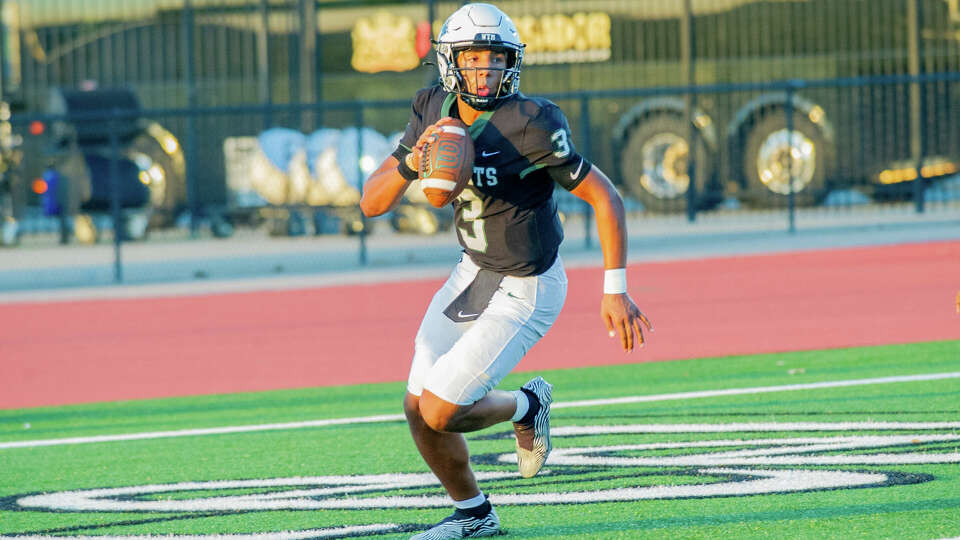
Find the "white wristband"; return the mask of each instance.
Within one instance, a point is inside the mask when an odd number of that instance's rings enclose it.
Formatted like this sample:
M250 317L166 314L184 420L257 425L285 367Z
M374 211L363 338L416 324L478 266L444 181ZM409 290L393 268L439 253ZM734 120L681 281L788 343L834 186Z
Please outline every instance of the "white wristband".
M611 269L605 270L604 277L604 294L622 294L627 292L626 272L625 268L620 268L618 269Z

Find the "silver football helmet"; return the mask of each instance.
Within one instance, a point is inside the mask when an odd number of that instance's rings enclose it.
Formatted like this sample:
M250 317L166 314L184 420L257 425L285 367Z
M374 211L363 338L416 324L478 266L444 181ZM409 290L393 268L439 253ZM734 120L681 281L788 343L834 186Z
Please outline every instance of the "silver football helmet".
M441 84L446 91L458 94L470 106L479 110L488 110L493 108L498 101L516 94L519 90L519 78L525 44L521 43L515 24L505 13L493 5L481 3L466 4L452 14L445 22L435 43ZM491 95L483 96L468 91L462 72L467 69L457 65L458 52L472 48L490 49L506 53L507 63L498 88Z

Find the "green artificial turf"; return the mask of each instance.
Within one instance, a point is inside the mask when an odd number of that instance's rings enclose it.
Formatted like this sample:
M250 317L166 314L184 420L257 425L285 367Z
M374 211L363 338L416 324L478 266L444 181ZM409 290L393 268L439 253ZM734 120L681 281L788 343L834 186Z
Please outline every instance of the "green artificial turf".
M553 420L555 452L542 475L525 481L515 474L515 466L497 460L514 449L509 423L467 435L477 472L502 474L480 484L491 497L564 495L564 504L496 504L509 538L942 538L960 535L960 426L881 429L865 422L960 422L960 379L956 375L933 380L862 383L869 379L960 372L960 341L570 369L541 373L555 386ZM0 411L0 536L89 536L262 534L279 539L311 536L279 536L280 531L322 530L312 537L337 537L336 527L383 524L388 531L376 538L404 538L450 513L447 506L411 507L411 499L444 495L439 486L425 481L406 487L383 485L337 493L314 491L332 484L219 487L204 483L219 481L428 473L401 418L402 383L34 408ZM632 489L699 488L751 480L748 470L880 473L888 480L876 485L739 495L732 493L584 503L584 494ZM616 459L718 456L723 452L752 451L763 457L897 455L904 460L882 463L726 465L720 461L694 465L562 464L559 452L577 448L580 455ZM172 491L102 496L97 501L185 504L214 501L219 508L117 511L24 506L24 497L44 493L199 481ZM850 448L804 448L800 440L907 435L904 441ZM296 504L385 498L396 502L373 508L301 509ZM663 432L607 433L608 425L665 425ZM179 431L233 426L262 426L240 433L190 435ZM229 506L223 497L244 497L257 503L282 500L282 508ZM82 438L160 432L162 437L91 442ZM784 386L861 380L849 386L789 389ZM286 423L353 418L337 425L303 427ZM668 442L672 447L589 450L600 446L649 445ZM718 431L725 424L777 425L764 431L742 426L731 432ZM519 387L531 374L514 373L500 387ZM650 398L607 405L588 401L634 396ZM71 444L8 446L31 441L56 441L80 437ZM595 434L566 435L564 428L598 426ZM732 395L679 394L735 389ZM793 423L819 423L824 429L798 429ZM385 420L369 421L371 415L389 415Z

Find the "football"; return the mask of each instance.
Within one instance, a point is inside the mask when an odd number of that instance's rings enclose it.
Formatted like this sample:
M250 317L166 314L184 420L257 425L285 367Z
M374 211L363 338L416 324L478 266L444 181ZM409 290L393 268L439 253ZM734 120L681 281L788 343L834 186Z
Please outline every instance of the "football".
M429 138L424 146L420 161L419 176L421 189L432 206L440 208L452 202L462 191L471 180L474 157L474 146L466 125L458 120L442 126Z

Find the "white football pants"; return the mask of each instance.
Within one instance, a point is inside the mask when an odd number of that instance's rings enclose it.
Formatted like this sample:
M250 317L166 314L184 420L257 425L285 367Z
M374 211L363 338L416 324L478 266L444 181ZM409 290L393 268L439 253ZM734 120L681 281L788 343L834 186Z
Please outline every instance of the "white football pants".
M560 256L544 274L526 277L505 276L486 309L475 321L456 324L442 312L472 281L480 268L464 253L462 258L440 290L435 294L425 314L415 339L415 351L407 386L409 393L420 396L424 388L446 401L460 405L473 404L494 388L519 362L524 355L549 329L561 311L567 293L567 280Z

